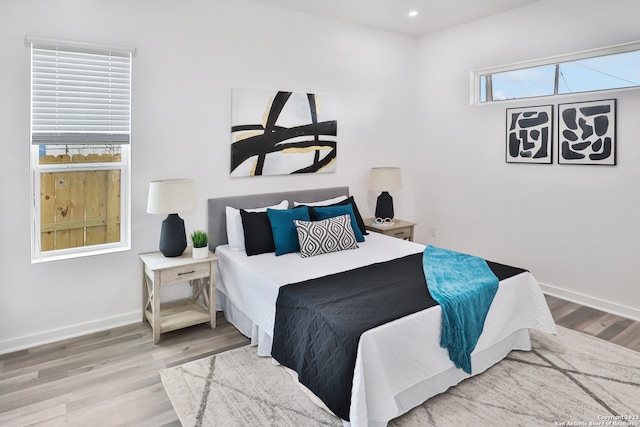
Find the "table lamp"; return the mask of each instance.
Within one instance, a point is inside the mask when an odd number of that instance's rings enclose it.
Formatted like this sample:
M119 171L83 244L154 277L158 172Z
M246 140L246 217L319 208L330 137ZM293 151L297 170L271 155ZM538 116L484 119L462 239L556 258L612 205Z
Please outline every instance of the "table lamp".
M402 186L400 168L396 167L376 167L371 169L369 180L369 189L372 191L380 191L381 193L377 199L375 214L376 219L388 220L392 220L394 217L393 200L388 191L400 190Z
M171 179L165 180L150 181L147 208L147 213L152 214L167 214L168 216L162 223L159 249L165 257L176 257L182 255L187 246L187 239L183 219L179 217L178 212L187 212L196 209L196 201L194 181L189 179Z

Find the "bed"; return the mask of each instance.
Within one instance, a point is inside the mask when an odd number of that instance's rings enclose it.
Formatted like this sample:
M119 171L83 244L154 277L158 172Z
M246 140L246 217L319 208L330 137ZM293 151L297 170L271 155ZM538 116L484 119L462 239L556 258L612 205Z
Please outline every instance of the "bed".
M278 294L282 286L420 253L425 249L423 245L375 233L369 233L356 250L335 252L303 259L297 252L277 256L270 252L249 257L243 250L231 250L227 241L226 208L246 209L275 205L287 200L292 208L294 202L310 203L350 194L347 186L321 189L218 198L208 200L208 223L211 249L219 256L217 275L217 309L224 311L226 318L251 340L259 356L271 356ZM359 338L351 388L349 422L343 420L344 425L361 426L382 426L433 396L443 392L470 376L453 365L446 350L440 347L441 309L436 305L366 331ZM556 328L539 285L531 274L526 271L501 281L486 319L483 332L471 357L474 375L479 374L504 358L511 350L530 350L529 328L556 334Z

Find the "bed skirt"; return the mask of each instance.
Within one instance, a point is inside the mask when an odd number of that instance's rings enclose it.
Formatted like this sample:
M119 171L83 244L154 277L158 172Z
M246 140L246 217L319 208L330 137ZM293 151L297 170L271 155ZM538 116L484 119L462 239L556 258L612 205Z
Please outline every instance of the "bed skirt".
M223 292L216 290L216 310L224 312L226 320L232 324L244 335L251 339L251 345L257 347L257 354L262 357L271 357L272 337L260 328L247 316L231 302Z

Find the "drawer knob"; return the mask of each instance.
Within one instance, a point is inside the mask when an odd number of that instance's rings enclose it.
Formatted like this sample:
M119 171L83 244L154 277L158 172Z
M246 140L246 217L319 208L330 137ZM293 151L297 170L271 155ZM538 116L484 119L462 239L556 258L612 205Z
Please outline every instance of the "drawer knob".
M191 270L193 271L185 272L178 273L179 276L184 275L192 274L195 273L195 270Z

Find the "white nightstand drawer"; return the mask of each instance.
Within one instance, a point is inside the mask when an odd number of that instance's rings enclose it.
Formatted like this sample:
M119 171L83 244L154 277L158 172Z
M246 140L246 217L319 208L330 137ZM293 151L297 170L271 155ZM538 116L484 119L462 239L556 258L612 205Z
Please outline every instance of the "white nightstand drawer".
M379 233L401 239L406 240L413 241L414 233L414 227L416 223L411 222L398 219L394 219L392 224L387 226L380 226L375 224L373 217L368 219L364 220L366 229L373 232Z
M409 239L412 237L412 233L411 228L408 227L394 230L390 230L387 234L397 238L404 239Z
M168 285L174 283L185 282L191 280L210 276L210 263L206 262L205 263L201 263L176 267L164 270L161 270L160 275L162 285Z

